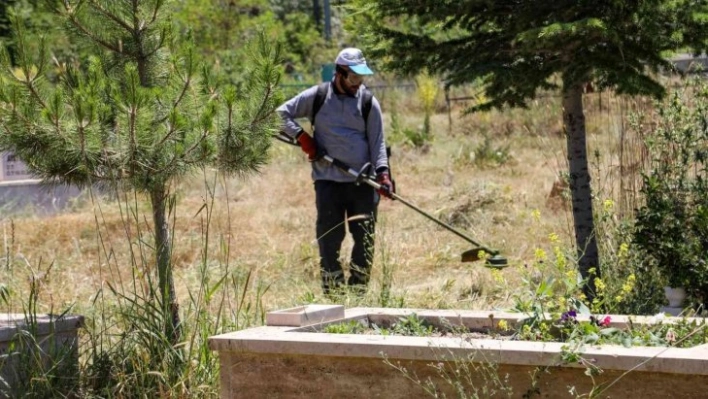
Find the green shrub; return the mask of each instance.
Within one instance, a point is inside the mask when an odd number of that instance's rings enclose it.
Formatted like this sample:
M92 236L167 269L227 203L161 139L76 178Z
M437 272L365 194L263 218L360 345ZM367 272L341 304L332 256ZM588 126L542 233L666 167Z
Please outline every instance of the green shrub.
M705 85L695 86L694 103L688 104L686 92L674 94L668 102L659 108L659 122L653 130L647 133L645 140L651 160L650 170L643 174L643 186L641 191L646 203L638 210L633 241L659 269L669 286L686 288L689 293L702 303L708 300L708 198L706 194L708 187L708 91Z

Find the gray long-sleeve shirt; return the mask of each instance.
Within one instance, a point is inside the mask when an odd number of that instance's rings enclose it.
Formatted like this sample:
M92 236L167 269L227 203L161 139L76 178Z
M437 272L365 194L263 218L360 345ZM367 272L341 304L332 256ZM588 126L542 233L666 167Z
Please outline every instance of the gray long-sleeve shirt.
M364 85L360 87L355 97L336 93L332 83L328 88L325 100L315 118L314 137L319 147L332 157L341 161L358 171L369 161L375 170L388 167L388 162L384 137L382 111L376 98L372 98L372 104L368 117L368 121L364 121L363 111ZM284 103L277 110L284 122L283 131L294 138L302 128L297 122L297 118L311 118L318 86L313 86ZM328 180L340 182L353 182L356 178L324 161L312 162L312 180Z

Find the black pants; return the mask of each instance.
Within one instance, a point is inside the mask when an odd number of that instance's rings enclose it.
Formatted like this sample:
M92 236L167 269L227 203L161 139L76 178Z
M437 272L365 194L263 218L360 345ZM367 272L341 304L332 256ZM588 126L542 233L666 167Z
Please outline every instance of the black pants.
M317 216L316 231L319 247L322 283L325 294L329 294L331 290L344 285L345 279L340 259L340 252L342 243L345 237L345 222L354 242L352 250L350 265L350 276L346 281L347 285L365 288L369 281L374 252L374 236L378 195L373 188L365 184L341 183L320 180L315 182Z

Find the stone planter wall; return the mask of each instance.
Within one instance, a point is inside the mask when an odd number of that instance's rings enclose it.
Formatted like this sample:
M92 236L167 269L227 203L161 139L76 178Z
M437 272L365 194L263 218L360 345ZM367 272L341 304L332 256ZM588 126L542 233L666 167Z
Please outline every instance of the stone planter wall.
M58 369L54 374L59 377L55 382L57 386L65 386L69 391L78 381L78 329L83 326L83 316L65 316L59 319L51 315L38 315L35 322L27 323L24 314L0 314L0 379L0 398L11 397L21 397L23 388L27 385L30 378L34 378L53 367Z
M508 397L502 392L482 392L486 388L494 388L489 379L499 377L513 392L512 397L573 398L578 394L589 393L593 386L593 380L585 375L586 368L579 364L561 364L562 343L552 343L435 337L412 337L344 334L328 334L319 332L325 325L350 320L381 325L412 313L433 323L444 319L445 323L463 325L471 329L483 329L504 320L513 326L523 315L497 312L449 311L357 308L345 311L341 306L328 307L319 305L269 313L266 326L210 337L210 347L218 352L221 365L221 398L424 398L430 396L398 370L384 361L399 365L422 381L429 377L450 397L457 397L433 366L445 365L450 370L456 367L454 360L470 359L468 365L479 368L470 377L469 386L477 387L479 397ZM603 371L595 378L595 384L613 384L601 397L626 398L705 398L708 391L708 347L704 345L691 349L607 346L584 348L583 357ZM629 317L614 315L612 325L623 328ZM631 319L635 324L649 322L646 318L636 317Z

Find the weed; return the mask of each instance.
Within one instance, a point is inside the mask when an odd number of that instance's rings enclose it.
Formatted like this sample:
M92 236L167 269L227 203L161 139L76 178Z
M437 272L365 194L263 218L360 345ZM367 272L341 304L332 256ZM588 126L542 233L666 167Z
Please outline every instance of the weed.
M420 318L414 313L407 316L399 318L399 320L391 326L390 330L392 335L415 336L428 336L436 329L423 319Z
M476 146L465 145L461 146L455 157L455 162L459 167L463 167L473 165L482 168L492 168L502 166L510 162L512 158L509 145L496 146L489 134L483 134L483 141Z
M399 371L403 376L423 390L430 397L437 398L453 396L460 399L474 399L494 397L513 397L513 393L508 380L508 376L500 375L497 364L478 358L478 354L474 351L464 358L448 355L444 349L440 349L439 361L428 364L428 368L435 374L427 377L419 377L415 371L411 371L406 365L400 362L394 363L384 356L384 363Z
M336 334L360 334L365 330L365 326L361 322L354 320L343 323L338 323L329 325L324 328L323 332L327 333Z

